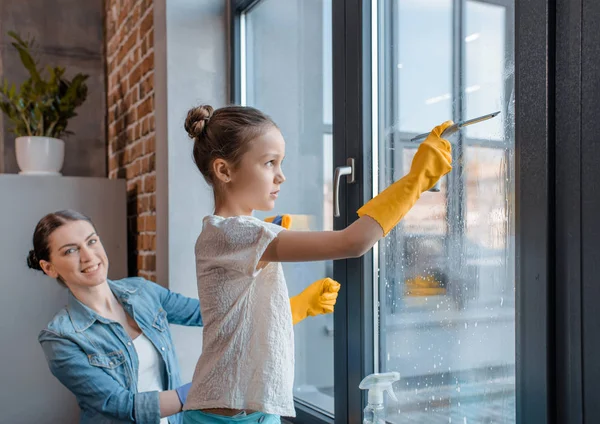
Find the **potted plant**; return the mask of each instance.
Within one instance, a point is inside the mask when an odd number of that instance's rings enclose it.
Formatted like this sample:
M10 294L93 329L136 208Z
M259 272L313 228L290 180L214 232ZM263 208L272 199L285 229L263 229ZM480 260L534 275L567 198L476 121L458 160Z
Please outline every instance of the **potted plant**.
M0 89L0 108L13 124L12 132L17 136L15 141L17 161L22 174L35 174L60 175L64 159L64 141L59 137L72 133L66 130L69 120L76 116L75 109L83 103L87 96L87 86L85 82L89 75L77 74L70 80L64 77L65 69L61 67L47 67L45 76L32 55L31 50L34 45L34 40L23 41L14 31L7 33L15 40L11 44L18 52L22 63L30 77L22 83L19 90L5 79Z

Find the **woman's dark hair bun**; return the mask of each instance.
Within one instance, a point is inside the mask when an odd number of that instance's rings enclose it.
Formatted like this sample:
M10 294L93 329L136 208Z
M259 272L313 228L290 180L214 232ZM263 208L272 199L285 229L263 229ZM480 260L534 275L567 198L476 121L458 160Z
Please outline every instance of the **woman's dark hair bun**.
M28 255L27 258L27 264L29 268L37 270L42 270L38 259L33 249L31 250L30 250Z

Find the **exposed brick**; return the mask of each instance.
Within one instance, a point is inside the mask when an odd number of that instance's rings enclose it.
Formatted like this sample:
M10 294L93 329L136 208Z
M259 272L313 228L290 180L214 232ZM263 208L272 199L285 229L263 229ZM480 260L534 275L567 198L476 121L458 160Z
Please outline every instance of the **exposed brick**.
M126 178L128 179L132 179L136 177L140 174L140 161L138 160L134 162L127 165L126 166Z
M154 136L150 136L149 138L144 141L144 154L147 154L151 152L155 152L155 140Z
M124 150L125 154L124 161L125 164L131 164L134 159L133 160L134 150L134 145L130 144L126 146L126 147Z
M142 76L141 71L140 65L135 66L131 71L128 81L130 87L133 87L138 84Z
M150 200L148 196L139 196L137 204L138 208L137 212L139 216L140 215L145 212L149 212L149 210Z
M153 90L153 73L151 70L142 80L140 84L139 85L139 98L144 98L148 94L152 92Z
M147 270L155 270L156 268L156 258L154 254L144 255L144 269Z
M108 161L108 173L110 178L125 178L127 182L128 208L128 227L130 246L130 266L137 267L128 271L133 274L142 275L146 278L156 281L156 262L155 258L156 244L156 195L155 159L154 76L154 61L153 0L105 0L105 21L107 76Z
M132 161L135 160L143 155L143 142L139 141L132 145L132 150L133 154Z
M141 120L140 125L141 131L141 135L144 136L149 133L148 126L148 120L149 119L145 118Z
M136 243L138 252L139 251L143 251L147 252L156 250L152 248L154 241L154 235L145 233L138 236L137 243Z
M153 28L153 13L147 12L144 17L143 17L140 25L139 28L141 34L144 35Z
M153 152L148 156L149 164L149 172L151 172L155 171L156 167L156 156L155 152Z
M146 227L146 231L153 232L157 231L156 230L156 217L155 215L151 215L146 217L146 221L145 223Z
M151 172L150 165L149 157L145 157L141 159L141 166L140 173L142 174L146 174L150 172Z
M154 193L155 191L155 179L156 179L155 175L148 175L144 176L144 185L143 192L146 193Z
M149 251L154 251L156 250L155 243L155 235L150 233L145 235L144 246L144 250Z
M139 22L142 15L141 12L141 5L139 1L137 1L133 9L132 17L132 21L135 22Z
M147 217L142 217L138 216L137 219L137 229L138 233L146 230L145 219Z
M140 55L142 57L144 57L148 51L148 49L147 38L143 38L140 45L141 48Z
M137 113L138 119L144 117L153 112L153 101L152 97L147 97L137 108Z
M154 69L154 55L152 51L148 56L147 55L140 65L141 75L144 75L143 76L147 75L150 71Z
M154 33L153 29L148 33L147 38L148 36L148 43L149 49L152 49L154 45Z
M118 62L122 62L124 58L125 57L130 53L132 52L134 48L138 41L138 37L136 33L134 32L129 35L129 36L124 44L122 48L123 50L123 57L119 58L118 57Z

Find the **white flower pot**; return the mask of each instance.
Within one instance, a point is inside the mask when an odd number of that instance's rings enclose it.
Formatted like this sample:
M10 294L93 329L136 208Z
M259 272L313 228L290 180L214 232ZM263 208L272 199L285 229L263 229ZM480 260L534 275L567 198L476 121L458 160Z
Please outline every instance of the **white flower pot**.
M20 174L35 175L61 175L60 171L62 168L64 160L64 141L52 137L32 136L17 137L15 141L17 162L21 170Z

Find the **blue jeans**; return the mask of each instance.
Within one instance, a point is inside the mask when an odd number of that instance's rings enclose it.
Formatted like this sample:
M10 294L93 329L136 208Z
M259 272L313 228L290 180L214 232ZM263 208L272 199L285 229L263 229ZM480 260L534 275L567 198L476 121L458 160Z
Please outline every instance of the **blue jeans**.
M244 413L231 417L212 414L197 410L189 410L184 412L183 413L183 424L227 424L231 423L240 424L249 424L253 423L268 424L280 424L281 422L280 417L276 415L266 414L261 412L257 412L247 415Z

